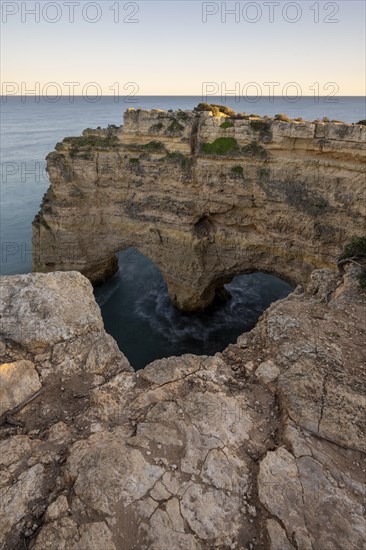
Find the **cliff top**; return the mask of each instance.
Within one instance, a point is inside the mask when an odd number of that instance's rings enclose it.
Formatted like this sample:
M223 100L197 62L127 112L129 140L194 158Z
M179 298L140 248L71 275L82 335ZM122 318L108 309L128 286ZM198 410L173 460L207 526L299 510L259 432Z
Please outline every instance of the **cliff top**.
M359 126L366 126L366 120L362 120L352 123L348 123L334 119L330 120L328 117L318 118L312 121L300 117L292 118L283 113L276 114L275 116L254 114L248 114L244 112L237 112L227 106L214 104L202 103L190 110L181 110L183 109L173 110L133 108L127 109L125 113L127 116L133 113L144 113L150 116L169 115L177 115L182 117L194 114L199 114L210 117L230 118L236 120L260 120L284 122L290 123L329 124L340 124L350 126L358 125Z
M306 121L301 118L291 119L282 113L273 117L242 113L237 113L228 107L205 104L201 104L193 110L170 110L130 108L124 112L122 127L111 124L106 128L88 128L78 137L67 137L55 146L57 151L70 150L81 147L96 148L111 148L125 144L134 143L142 138L148 138L152 152L164 152L166 148L170 150L176 150L177 141L186 143L186 147L178 146L178 150L184 153L204 151L204 147L195 148L194 144L212 142L216 139L231 139L238 140L240 144L259 142L264 144L281 143L284 138L315 140L315 145L321 149L330 142L344 142L348 148L350 143L362 148L366 143L366 120L355 123L345 123L337 120L329 121L326 117L322 120Z

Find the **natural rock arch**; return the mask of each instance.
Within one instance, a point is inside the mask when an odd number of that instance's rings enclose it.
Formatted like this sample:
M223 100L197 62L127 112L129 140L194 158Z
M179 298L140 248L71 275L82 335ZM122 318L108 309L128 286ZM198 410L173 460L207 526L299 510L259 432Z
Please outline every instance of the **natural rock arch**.
M152 260L161 271L174 304L185 311L206 307L213 299L216 289L237 274L258 271L268 272L295 284L305 282L314 268L335 267L335 259L350 238L362 234L365 211L362 200L364 190L365 128L355 125L266 121L234 119L222 128L222 118L207 113L128 110L122 127L105 130L86 130L81 138L66 138L47 159L51 185L33 225L33 266L35 271L79 270L95 284L104 280L116 270L115 252L132 246ZM192 134L195 145L192 152Z

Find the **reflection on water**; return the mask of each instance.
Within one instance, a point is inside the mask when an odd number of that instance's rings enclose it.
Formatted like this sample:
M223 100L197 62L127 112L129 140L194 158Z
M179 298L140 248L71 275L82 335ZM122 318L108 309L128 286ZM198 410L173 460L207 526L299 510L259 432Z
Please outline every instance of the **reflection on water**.
M129 249L119 253L120 270L113 279L95 290L96 299L101 308L106 330L114 337L134 368L139 369L158 358L188 353L212 355L218 351L222 351L229 343L233 343L241 333L251 330L261 314L273 301L286 297L291 291L291 286L276 277L262 273L257 273L235 277L226 287L232 296L227 302L212 306L205 311L198 313L182 314L172 306L160 271L152 262L134 249Z

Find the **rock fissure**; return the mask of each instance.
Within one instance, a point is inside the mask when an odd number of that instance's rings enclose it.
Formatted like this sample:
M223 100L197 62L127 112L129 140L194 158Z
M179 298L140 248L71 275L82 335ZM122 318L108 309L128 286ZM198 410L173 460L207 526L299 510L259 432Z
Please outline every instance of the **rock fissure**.
M323 416L324 410L326 405L327 393L327 382L328 374L326 369L325 369L323 377L323 382L321 400L321 406L319 419L317 428L318 434L320 431L320 426Z
M301 492L303 507L303 518L305 526L307 537L311 545L311 549L309 550L314 550L313 542L312 542L307 524L307 505L305 497L304 488L298 464L296 464L298 473L298 477L300 484L301 488Z

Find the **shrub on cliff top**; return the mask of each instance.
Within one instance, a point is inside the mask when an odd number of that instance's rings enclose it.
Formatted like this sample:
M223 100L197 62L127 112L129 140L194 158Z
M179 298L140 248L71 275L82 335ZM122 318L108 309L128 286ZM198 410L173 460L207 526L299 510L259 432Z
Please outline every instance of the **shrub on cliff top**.
M353 239L350 243L346 245L343 253L339 257L337 263L339 269L342 274L343 272L343 267L345 263L349 262L354 263L360 267L361 267L361 271L358 277L360 286L363 291L366 292L366 237L358 237Z
M205 102L201 102L203 103L199 103L194 109L196 111L211 111L211 105Z
M230 117L234 117L236 114L236 112L232 109L226 106L214 104L212 104L212 106L217 108L219 111L220 112Z
M250 120L250 125L252 129L256 131L260 131L268 128L269 126L270 125L266 122L260 119L253 119L255 120Z
M216 155L224 155L230 153L240 152L240 149L236 139L231 137L222 137L221 138L217 138L214 142L210 143L204 143L201 145L201 149L204 153Z
M361 120L359 121L355 124L362 125L366 126L366 120Z
M255 131L256 131L260 132L263 136L267 135L271 135L271 124L263 120L251 120L250 123L250 127Z
M187 121L189 119L189 115L185 112L181 110L179 110L176 115L179 119L183 121Z
M214 116L218 116L221 112L222 113L230 117L232 117L236 116L236 112L232 109L226 106L215 104L209 104L205 102L203 103L199 103L196 108L195 106L195 111L212 111Z
M79 137L69 137L64 139L64 143L70 143L73 148L76 149L82 147L101 147L105 148L112 147L117 145L119 140L117 136L108 136L104 137L90 136L81 136Z
M340 255L339 260L343 260L347 258L362 257L366 258L366 237L359 237L353 239L350 243L345 246L344 252Z
M211 107L212 115L215 117L220 117L220 110L217 106L213 105Z
M291 119L286 115L282 113L275 115L275 120L287 122L291 122Z
M248 115L244 112L240 113L238 113L235 115L235 119L240 120L245 120L249 119L249 115Z

